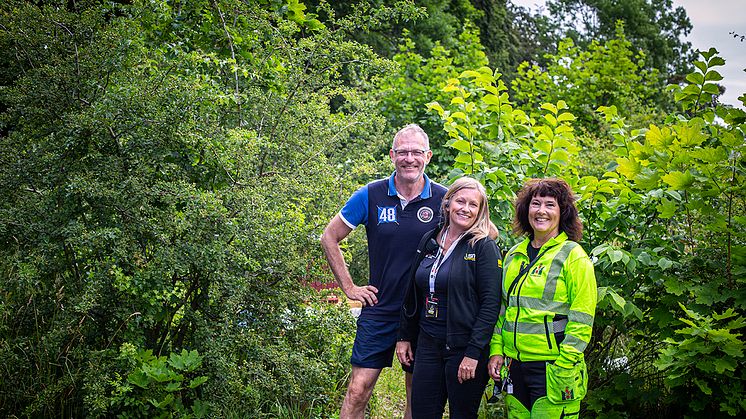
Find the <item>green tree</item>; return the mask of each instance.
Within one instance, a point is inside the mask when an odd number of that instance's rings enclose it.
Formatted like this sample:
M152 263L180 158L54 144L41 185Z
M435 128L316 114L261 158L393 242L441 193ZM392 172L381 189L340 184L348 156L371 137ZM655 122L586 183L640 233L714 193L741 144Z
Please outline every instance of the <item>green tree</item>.
M349 332L353 326L345 309L313 313L304 303L303 282L330 276L321 269L323 259L317 242L318 232L353 186L352 181L372 169L368 155L390 137L382 132L384 121L364 98L366 81L391 67L368 47L349 41L344 33L365 23L365 15L323 23L296 1L248 3L230 0L184 2L163 0L126 4L87 2L34 3L11 1L0 4L0 160L0 302L0 363L4 379L0 383L0 411L3 415L58 417L130 414L122 400L147 400L154 407L177 415L181 405L216 415L263 416L288 406L309 415L335 402L345 378ZM165 386L132 387L146 382L132 377L134 367L167 371L160 360L185 351L201 356L199 375L209 378L186 397L169 397L184 382L174 378ZM153 352L133 367L132 350Z
M679 81L689 70L689 66L694 57L690 42L681 41L691 30L692 26L684 8L680 6L674 8L672 0L548 0L547 5L552 24L556 29L557 39L571 37L578 45L585 46L596 40L601 41L613 38L616 33L616 25L618 21L624 22L628 37L635 49L644 51L646 58L646 67L658 69L662 74L669 75L669 82Z

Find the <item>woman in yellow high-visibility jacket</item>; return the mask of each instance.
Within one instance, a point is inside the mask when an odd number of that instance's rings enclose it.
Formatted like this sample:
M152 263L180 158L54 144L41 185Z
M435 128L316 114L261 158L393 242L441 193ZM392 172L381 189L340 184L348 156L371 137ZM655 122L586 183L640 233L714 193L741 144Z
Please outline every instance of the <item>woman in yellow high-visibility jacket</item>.
M572 189L563 179L530 179L517 194L513 227L515 233L529 236L525 240L515 246L506 254L503 264L502 301L499 317L490 345L489 375L499 381L503 365L507 366L508 374L503 387L507 392L506 402L510 418L543 418L578 417L580 402L587 390L587 373L583 352L590 340L597 301L597 292L593 263L578 242L582 236L582 226L574 200Z

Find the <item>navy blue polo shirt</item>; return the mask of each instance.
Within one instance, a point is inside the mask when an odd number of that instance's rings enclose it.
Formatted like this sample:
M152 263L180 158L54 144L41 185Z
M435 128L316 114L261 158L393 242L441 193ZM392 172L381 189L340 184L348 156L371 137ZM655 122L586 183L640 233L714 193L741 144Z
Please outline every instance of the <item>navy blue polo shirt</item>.
M378 303L374 306L365 306L360 316L384 320L398 321L402 303L409 279L407 275L415 257L417 246L424 233L435 228L440 221L440 207L446 188L424 176L425 185L421 194L403 206L395 188L394 173L390 177L372 182L356 191L347 202L340 212L341 219L352 229L361 224L365 225L367 234L370 272L369 283L378 289Z

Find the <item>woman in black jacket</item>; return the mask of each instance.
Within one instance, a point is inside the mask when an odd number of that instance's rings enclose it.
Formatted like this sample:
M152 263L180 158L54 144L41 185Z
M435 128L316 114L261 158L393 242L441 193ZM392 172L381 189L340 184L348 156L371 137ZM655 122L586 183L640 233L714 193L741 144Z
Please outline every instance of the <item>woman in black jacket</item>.
M447 399L451 418L476 418L482 394L488 381L487 367L490 339L498 316L500 293L499 249L488 235L490 228L489 211L484 187L476 180L464 177L455 181L445 195L442 203L443 225L425 234L418 247L417 256L410 271L411 281L402 309L400 335L396 350L400 362L408 367L415 359L412 392L412 418L425 418L442 417ZM416 341L416 353L411 349Z

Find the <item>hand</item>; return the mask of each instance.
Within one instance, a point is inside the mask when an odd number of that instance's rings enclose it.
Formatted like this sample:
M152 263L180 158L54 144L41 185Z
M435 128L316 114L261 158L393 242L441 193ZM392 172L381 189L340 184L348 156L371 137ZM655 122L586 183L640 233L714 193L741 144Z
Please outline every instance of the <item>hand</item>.
M458 374L458 378L460 384L464 382L475 377L475 373L478 362L477 360L469 357L465 356L462 361L459 367Z
M396 345L396 354L398 359L401 364L409 367L414 358L410 342L406 341L399 341Z
M504 363L504 357L500 355L495 355L490 358L488 365L488 372L490 376L493 380L501 380L500 371Z
M378 302L376 294L379 290L377 288L371 285L361 286L352 285L352 287L345 291L346 296L351 300L360 301L363 306L373 306Z

